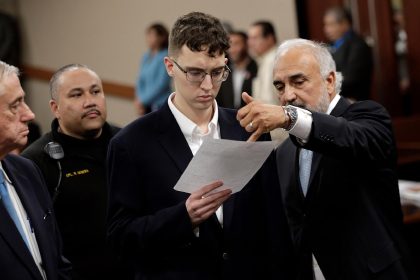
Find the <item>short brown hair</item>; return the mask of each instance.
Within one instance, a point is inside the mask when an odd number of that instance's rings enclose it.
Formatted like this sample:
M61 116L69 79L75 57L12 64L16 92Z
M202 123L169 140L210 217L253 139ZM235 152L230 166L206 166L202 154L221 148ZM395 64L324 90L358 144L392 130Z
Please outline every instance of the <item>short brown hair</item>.
M169 39L169 56L177 56L181 48L185 45L192 51L198 52L205 51L212 57L218 55L225 54L229 46L229 38L219 19L210 15L199 12L192 12L177 19L172 29Z

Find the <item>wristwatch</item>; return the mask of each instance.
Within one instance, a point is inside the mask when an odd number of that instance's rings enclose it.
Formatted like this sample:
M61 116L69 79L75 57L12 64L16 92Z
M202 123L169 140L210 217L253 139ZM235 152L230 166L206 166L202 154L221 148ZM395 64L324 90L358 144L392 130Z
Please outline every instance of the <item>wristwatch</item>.
M296 107L289 105L285 106L283 106L283 108L288 118L289 119L288 124L284 129L287 131L290 131L294 126L297 120L298 116L298 115Z

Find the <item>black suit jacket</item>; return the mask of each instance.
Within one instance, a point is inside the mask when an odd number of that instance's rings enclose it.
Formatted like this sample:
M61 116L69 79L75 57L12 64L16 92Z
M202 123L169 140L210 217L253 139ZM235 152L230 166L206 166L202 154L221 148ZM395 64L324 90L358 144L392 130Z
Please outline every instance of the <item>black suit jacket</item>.
M214 215L199 226L199 238L195 236L185 204L188 194L176 191L173 188L189 163L193 156L188 144L167 104L160 109L135 121L123 129L111 141L108 155L109 169L110 200L108 233L110 241L131 268L137 279L269 279L276 276L286 279L295 279L291 276L293 265L290 236L281 204L281 197L276 174L274 154L245 188L225 202L223 207L223 229ZM219 119L221 137L225 139L246 140L250 135L236 122L236 111L219 108Z
M407 261L407 253L401 237L402 216L396 171L396 149L389 115L383 107L372 101L357 102L351 105L342 97L331 114L313 113L313 123L310 138L305 147L314 152L307 196L303 196L299 180L299 157L300 145L293 135L277 149L278 173L287 216L291 227L294 242L300 257L299 271L303 273L310 266L311 254L314 254L324 274L327 279L404 279L405 272L403 268ZM299 279L311 279L303 277Z
M373 58L371 48L366 43L363 38L353 32L351 32L344 42L332 55L337 67L337 71L341 72L344 78L341 89L340 95L358 100L363 100L370 99L370 95L373 73Z
M231 72L226 81L222 83L218 94L216 99L219 106L229 108L239 109L239 107L235 108L234 103L234 94L233 81L232 76L233 78L233 72ZM257 64L254 60L250 59L250 61L246 68L247 74L243 83L242 88L242 92L246 92L252 96L252 80L256 77L258 68ZM245 105L241 97L241 103L240 107ZM231 66L232 71L236 70Z
M59 235L51 202L45 183L39 170L32 162L24 158L12 155L8 155L2 162L5 171L12 182L30 220L35 233L40 252L43 262L43 266L48 280L63 279L69 279L70 265L61 255L61 240ZM31 254L19 233L13 221L2 203L0 201L0 278L10 280L42 280L42 277L35 263Z

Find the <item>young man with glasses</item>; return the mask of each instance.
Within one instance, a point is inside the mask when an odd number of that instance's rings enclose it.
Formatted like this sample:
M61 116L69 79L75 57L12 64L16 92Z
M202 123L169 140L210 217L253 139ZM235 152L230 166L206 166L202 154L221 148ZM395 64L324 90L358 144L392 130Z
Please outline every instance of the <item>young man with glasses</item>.
M232 195L230 190L219 190L224 183L220 181L211 182L189 195L173 189L188 164L206 138L244 140L251 136L236 122L236 111L218 107L215 99L221 84L229 74L225 53L229 46L228 37L219 20L207 14L194 12L178 18L172 30L169 45L169 55L164 61L168 74L174 79L175 91L161 109L137 120L125 127L111 142L108 157L110 195L108 232L111 243L134 274L135 279L265 279L273 277L280 279L294 279L288 274L292 267L291 244L288 229L282 209L274 158L270 157L260 170L241 192Z

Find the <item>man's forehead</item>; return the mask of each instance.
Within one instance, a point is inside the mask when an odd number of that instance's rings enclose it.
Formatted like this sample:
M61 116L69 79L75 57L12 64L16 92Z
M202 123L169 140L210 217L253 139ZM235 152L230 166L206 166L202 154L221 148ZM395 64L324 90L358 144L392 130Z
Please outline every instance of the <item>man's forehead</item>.
M315 69L319 69L319 66L315 58L312 54L308 52L295 49L296 50L290 50L280 55L274 68L274 73L282 73L288 76L295 75L298 73L305 73L309 71L313 71Z
M88 69L84 68L76 68L78 69L73 69L65 72L61 75L59 85L59 87L74 88L85 87L87 83L90 86L95 84L99 85L101 83L99 78L97 74L94 72Z
M206 48L201 51L193 51L189 49L185 44L181 49L178 55L177 60L180 60L187 64L195 64L193 65L200 64L207 64L210 62L212 63L220 61L223 62L225 58L225 54L223 53L220 54L216 53L214 57L209 54Z
M11 91L16 92L17 92L22 95L24 95L24 92L21 86L19 78L16 73L11 73L3 77L0 81L0 95L5 95L6 93L10 93Z

